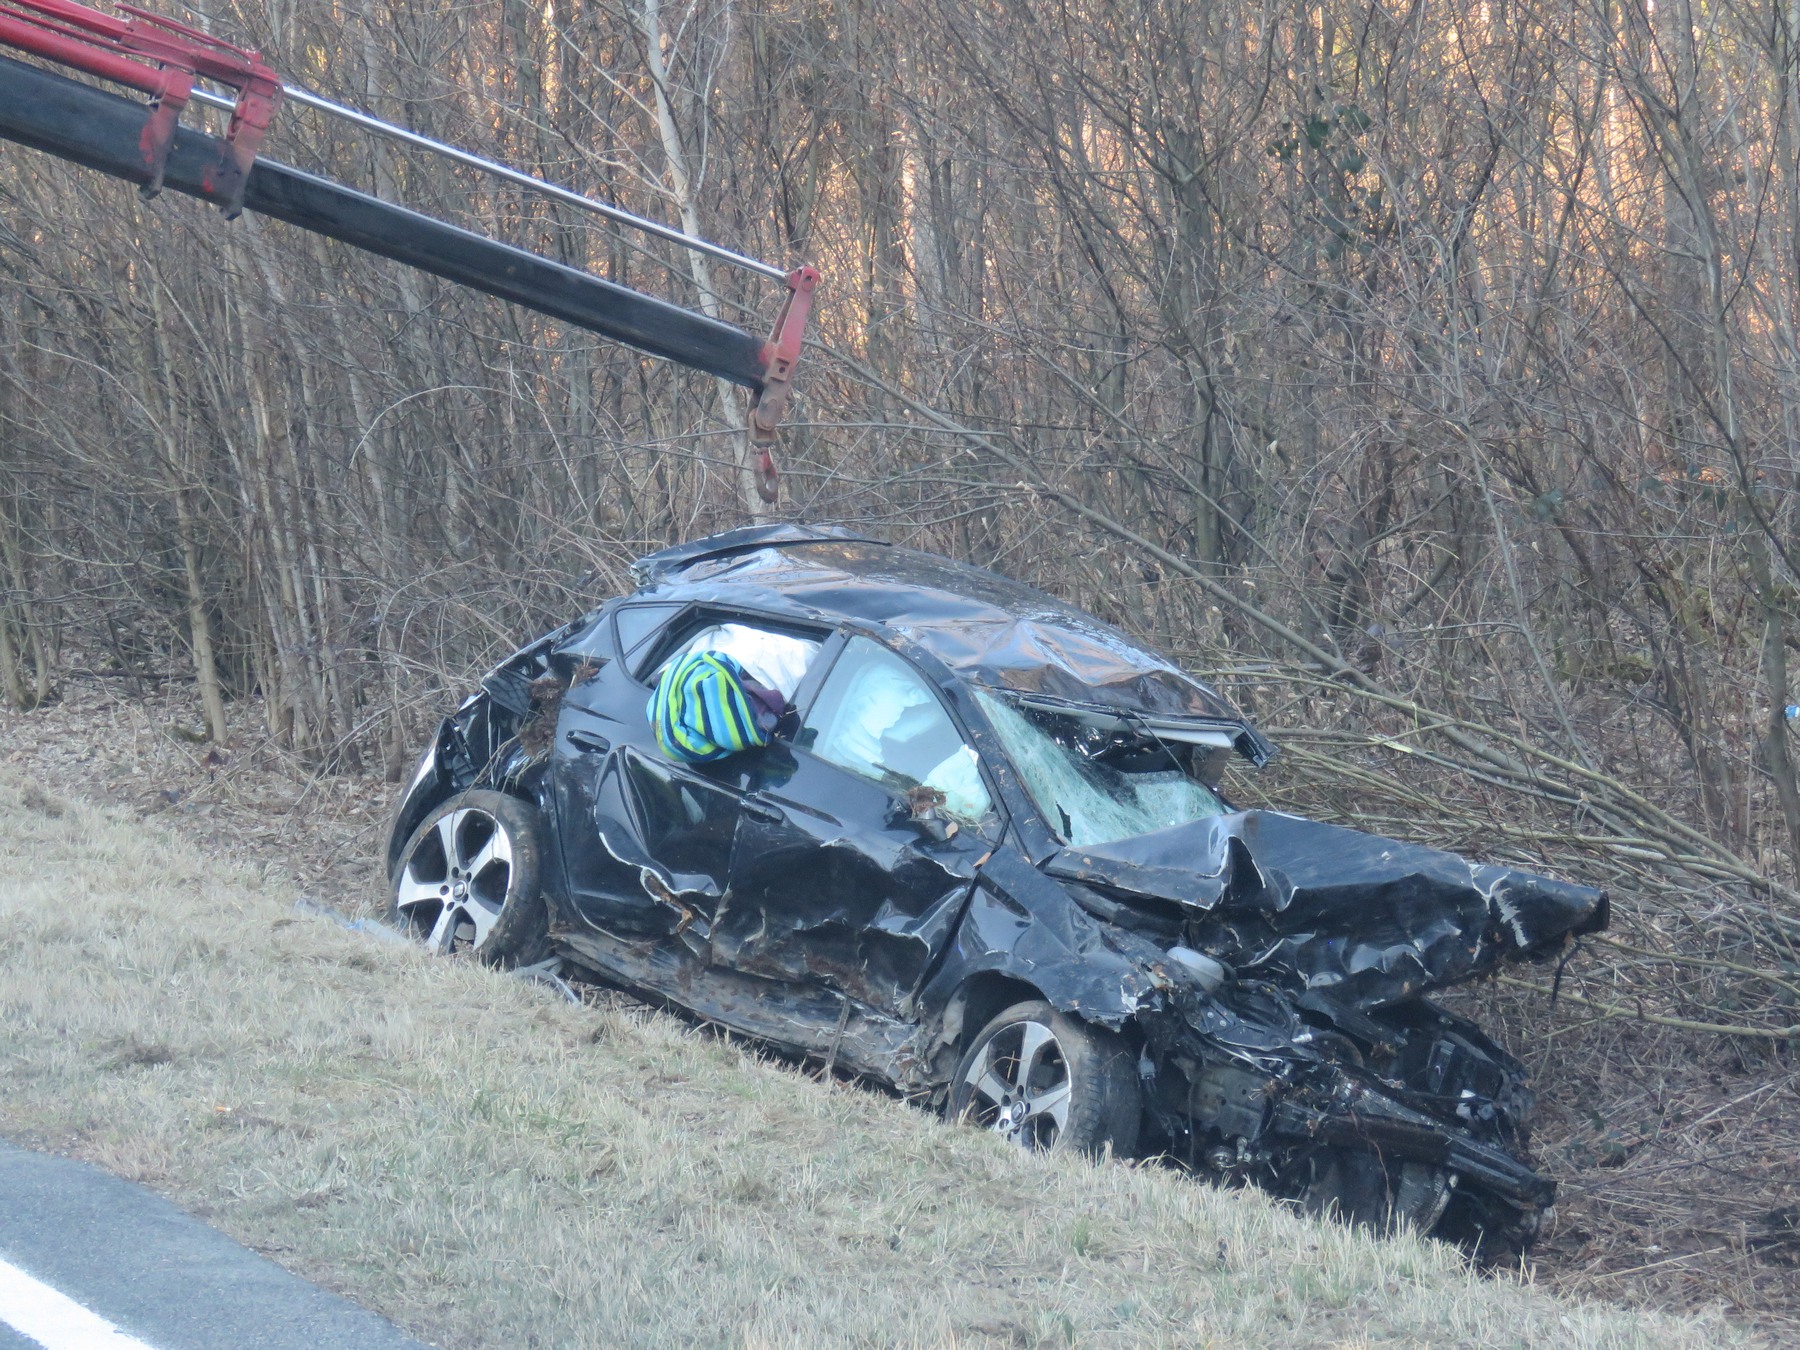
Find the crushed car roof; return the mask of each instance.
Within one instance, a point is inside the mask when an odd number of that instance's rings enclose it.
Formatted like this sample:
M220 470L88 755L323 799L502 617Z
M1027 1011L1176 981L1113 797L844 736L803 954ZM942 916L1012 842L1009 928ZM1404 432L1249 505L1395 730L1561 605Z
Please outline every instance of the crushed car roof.
M1048 698L1166 717L1218 719L1249 728L1247 720L1221 695L1099 620L1039 590L990 571L835 528L786 524L743 528L648 555L633 567L648 596L666 590L671 598L709 601L816 619L854 619L881 625L911 641L972 682ZM1274 748L1251 729L1254 744L1244 751L1260 763Z

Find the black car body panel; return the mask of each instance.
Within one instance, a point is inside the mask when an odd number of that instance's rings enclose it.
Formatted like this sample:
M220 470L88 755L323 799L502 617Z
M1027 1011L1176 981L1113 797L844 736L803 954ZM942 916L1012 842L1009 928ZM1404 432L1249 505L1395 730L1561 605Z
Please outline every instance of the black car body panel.
M1528 955L1606 926L1608 915L1603 892L1508 868L1470 863L1459 856L1269 810L1244 810L1098 846L1061 850L1044 868L1053 875L1178 904L1191 912L1204 949L1244 971L1287 971L1338 1001L1367 1009L1467 980L1511 956Z
M940 1102L963 1041L1000 1008L1027 998L1127 1036L1138 1047L1151 1140L1194 1166L1305 1198L1344 1157L1374 1158L1405 1186L1437 1188L1412 1210L1471 1242L1524 1241L1555 1190L1524 1161L1529 1098L1519 1065L1475 1028L1418 997L1515 959L1544 957L1607 922L1602 892L1275 812L1230 809L1100 842L1068 843L1087 825L1063 804L1040 809L1048 767L1018 759L1018 725L1072 729L1073 765L1155 766L1159 793L1205 802L1209 754L1267 762L1275 748L1220 695L1089 615L1000 575L835 530L786 525L745 529L650 555L636 566L642 588L541 638L502 663L441 727L395 817L390 867L425 814L453 793L480 785L536 802L546 834L545 889L552 941L586 969L743 1032ZM736 627L794 654L790 710L772 746L711 764L675 764L657 749L645 713L655 669L682 645ZM889 782L853 769L839 746L876 733L841 714L843 686L857 679L933 729L902 744L883 739L877 765L936 736L950 795L920 771ZM1112 809L1089 783L1068 780L1077 816Z

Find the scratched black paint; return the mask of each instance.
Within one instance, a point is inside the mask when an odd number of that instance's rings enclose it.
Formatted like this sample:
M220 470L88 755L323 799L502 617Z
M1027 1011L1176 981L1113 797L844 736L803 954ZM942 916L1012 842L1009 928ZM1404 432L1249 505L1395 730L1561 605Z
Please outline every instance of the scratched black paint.
M1530 1100L1520 1065L1476 1028L1419 997L1516 959L1542 958L1608 920L1602 892L1277 812L1235 811L1099 846L1068 847L1034 805L972 689L1223 732L1239 754L1262 764L1275 750L1221 695L1082 611L999 575L835 530L789 525L746 529L653 554L636 566L640 588L522 649L444 724L396 818L390 865L418 819L453 792L478 784L512 790L538 803L548 840L545 886L553 941L591 972L738 1030L939 1102L965 1039L1002 1007L1029 997L1128 1037L1139 1050L1150 1144L1194 1165L1358 1218L1402 1214L1482 1249L1525 1243L1555 1191L1524 1157ZM992 811L959 819L818 755L795 735L846 644L858 635L888 646L921 675L977 755ZM690 633L722 619L816 640L820 650L795 690L785 733L767 750L700 766L670 764L652 740L644 712L656 664ZM553 706L555 735L522 724ZM559 701L545 698L546 680L568 686Z

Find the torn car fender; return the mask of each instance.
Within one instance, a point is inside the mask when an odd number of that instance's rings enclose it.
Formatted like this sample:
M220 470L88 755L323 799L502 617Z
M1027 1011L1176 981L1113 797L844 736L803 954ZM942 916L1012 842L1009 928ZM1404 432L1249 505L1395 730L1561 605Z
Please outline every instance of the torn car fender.
M947 956L925 988L920 1005L941 1014L974 976L993 973L1030 985L1055 1009L1116 1030L1143 1011L1160 1007L1173 981L1154 964L1163 955L1151 944L1086 914L1057 882L1041 873L1014 845L1002 843L976 870L976 884Z
M405 845L428 813L457 790L450 758L457 732L452 719L446 718L441 721L431 745L419 762L395 809L390 828L386 862L386 875L392 877L398 868Z

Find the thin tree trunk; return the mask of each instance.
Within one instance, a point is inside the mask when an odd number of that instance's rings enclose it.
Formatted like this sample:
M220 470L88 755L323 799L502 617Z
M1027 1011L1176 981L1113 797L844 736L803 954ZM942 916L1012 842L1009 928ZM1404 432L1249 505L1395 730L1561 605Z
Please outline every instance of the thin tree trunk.
M685 234L704 239L694 177L690 170L689 155L677 124L670 94L668 68L663 52L664 33L658 0L641 0L639 19L644 35L645 60L653 86L657 128L670 192L676 205ZM742 510L753 520L762 520L768 512L758 493L747 437L747 422L736 386L719 377L715 382L721 415L733 434L733 456L736 480L735 489ZM686 250L687 260L703 312L713 319L721 318L722 310L709 257L696 251ZM696 101L700 116L707 116L704 97Z

